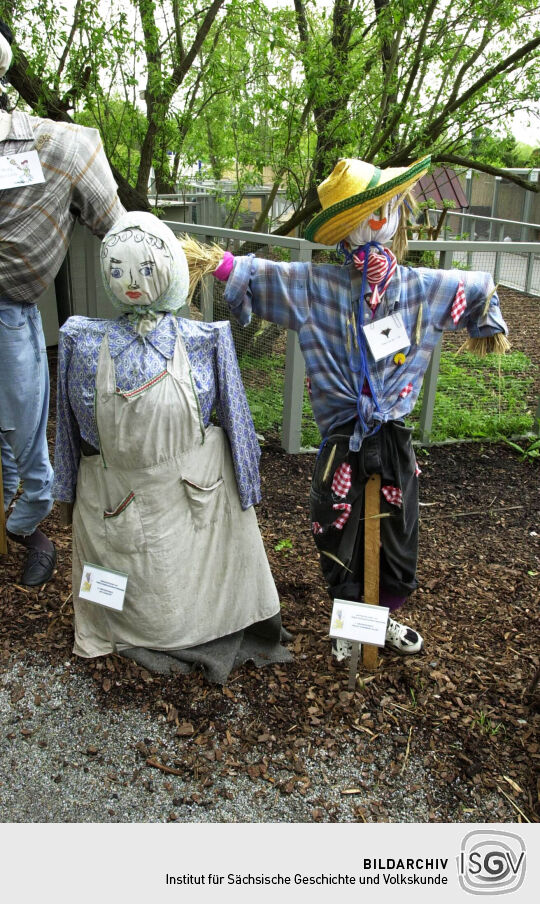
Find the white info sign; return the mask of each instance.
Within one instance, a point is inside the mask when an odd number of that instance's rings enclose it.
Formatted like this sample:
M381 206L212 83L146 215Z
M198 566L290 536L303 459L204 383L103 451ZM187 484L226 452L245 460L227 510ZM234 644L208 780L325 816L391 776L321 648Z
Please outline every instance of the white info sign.
M382 319L363 326L364 333L375 361L381 360L409 346L410 342L400 311Z
M329 634L333 637L383 647L385 643L386 630L389 612L389 608L377 605L335 599L332 612Z
M0 189L6 189L39 183L43 183L45 180L37 152L34 150L23 153L18 153L0 156Z
M107 607L122 612L128 576L122 572L111 571L89 563L83 563L83 572L79 594L81 598Z

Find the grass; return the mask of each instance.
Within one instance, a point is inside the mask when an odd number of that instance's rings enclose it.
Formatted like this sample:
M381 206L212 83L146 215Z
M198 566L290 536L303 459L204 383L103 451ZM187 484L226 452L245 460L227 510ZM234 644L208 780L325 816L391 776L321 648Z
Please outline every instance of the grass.
M280 432L283 418L283 393L285 366L285 356L281 354L268 357L254 358L248 355L241 356L240 365L249 405L257 432L264 434L270 432ZM313 417L307 389L304 389L304 395L302 413L302 447L319 447L321 438Z
M432 440L483 438L494 440L515 435L523 435L531 431L533 426L533 412L526 402L527 392L533 382L532 363L528 357L518 350L501 357L492 355L481 358L465 353L458 355L452 352L442 352L433 419ZM423 394L422 389L418 402L408 419L417 434Z
M496 723L483 711L479 710L473 718L473 722L477 725L482 733L487 735L494 736L502 729L502 733L505 733L505 727L502 722Z
M501 357L489 355L481 359L467 353L442 352L431 438L434 442L452 439L483 438L493 440L528 434L533 430L534 413L527 403L528 390L533 382L533 365L529 358L517 350ZM259 358L243 355L240 363L248 400L257 432L264 433L281 431L283 411L283 393L285 356L281 354ZM302 447L319 447L320 435L313 419L308 394L305 390L302 415ZM417 438L423 391L408 420Z

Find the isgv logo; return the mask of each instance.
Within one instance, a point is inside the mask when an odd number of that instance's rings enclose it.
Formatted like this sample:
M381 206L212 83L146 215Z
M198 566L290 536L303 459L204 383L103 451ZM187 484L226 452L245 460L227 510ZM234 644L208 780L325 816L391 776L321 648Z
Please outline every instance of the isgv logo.
M486 894L503 894L513 892L521 886L524 880L526 865L526 851L524 842L519 836L505 832L481 830L468 833L462 841L460 853L457 859L458 871L460 885L466 892L479 895Z

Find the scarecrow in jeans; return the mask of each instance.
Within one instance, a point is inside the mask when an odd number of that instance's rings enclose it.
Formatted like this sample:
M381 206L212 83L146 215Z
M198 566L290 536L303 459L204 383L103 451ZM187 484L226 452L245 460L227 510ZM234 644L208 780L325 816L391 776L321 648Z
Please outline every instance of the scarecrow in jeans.
M322 436L311 488L311 527L330 597L356 601L362 600L364 570L363 539L364 489L370 474L381 474L381 512L388 517L381 518L380 603L395 613L417 587L418 523L418 470L409 429L404 422L416 402L430 358L443 330L468 329L467 348L480 354L503 352L509 347L492 277L486 273L406 267L397 262L407 247L407 219L412 203L411 188L430 166L428 155L405 168L382 169L357 159L342 159L318 189L322 209L305 230L307 239L337 247L344 257L344 266L275 262L251 256L237 257L222 252L214 276L226 282L224 298L241 324L248 324L252 314L297 331L305 362L314 416ZM404 655L416 654L424 647L420 632L389 617L385 646ZM339 661L351 653L349 641L333 641L333 653ZM392 251L385 246L392 239Z

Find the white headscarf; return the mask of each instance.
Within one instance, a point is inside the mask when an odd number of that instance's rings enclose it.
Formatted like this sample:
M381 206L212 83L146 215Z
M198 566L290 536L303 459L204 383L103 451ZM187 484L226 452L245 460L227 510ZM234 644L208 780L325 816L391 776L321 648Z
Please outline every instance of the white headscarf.
M101 249L101 269L105 290L114 307L127 315L136 325L137 331L144 335L155 327L159 314L167 311L176 312L184 306L188 297L189 281L188 265L182 247L172 231L153 214L138 211L124 213L104 237Z

